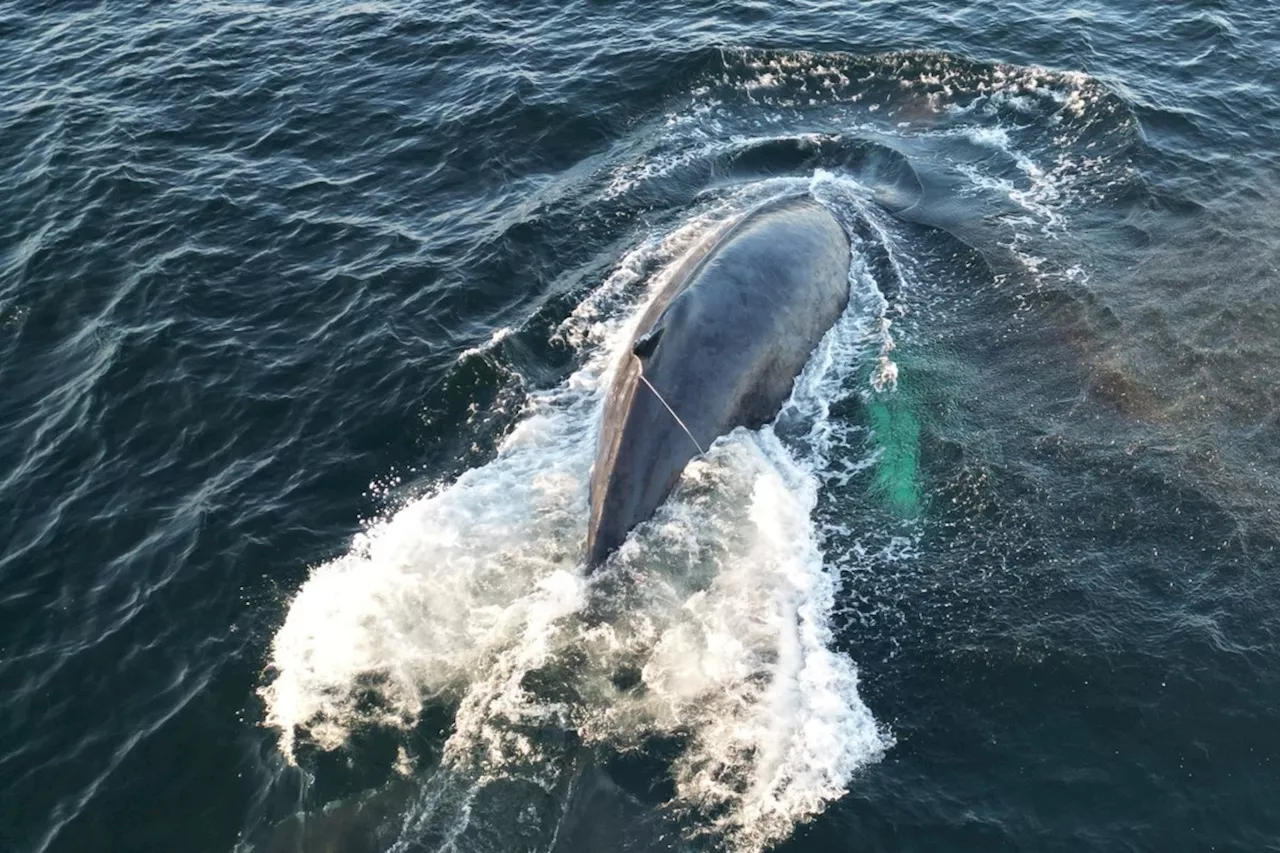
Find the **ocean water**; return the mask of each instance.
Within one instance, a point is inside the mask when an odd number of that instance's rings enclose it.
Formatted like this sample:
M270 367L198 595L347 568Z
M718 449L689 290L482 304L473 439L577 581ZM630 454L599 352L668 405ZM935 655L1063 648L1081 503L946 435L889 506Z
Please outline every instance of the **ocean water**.
M0 6L0 850L231 853L290 851L1280 851L1280 203L1280 10L1275 3L727 3L33 2ZM587 486L604 388L645 302L687 251L755 203L803 192L830 208L850 235L852 300L769 427L726 435L689 467L672 497L597 574L583 571Z

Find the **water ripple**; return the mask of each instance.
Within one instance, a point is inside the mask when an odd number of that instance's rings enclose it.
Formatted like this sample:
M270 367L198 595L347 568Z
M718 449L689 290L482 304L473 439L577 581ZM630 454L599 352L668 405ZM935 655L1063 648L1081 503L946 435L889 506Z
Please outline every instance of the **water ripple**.
M655 270L617 263L748 184L859 176L898 217L864 223L873 266L893 304L906 392L918 394L929 519L920 535L878 537L876 507L855 493L866 471L839 468L815 511L841 582L839 647L865 666L862 697L900 736L889 760L790 843L797 847L1214 846L1257 849L1274 836L1275 769L1264 752L1280 687L1271 658L1280 631L1275 574L1280 486L1274 131L1280 126L1273 4L1062 4L730 3L396 4L207 2L95 4L42 0L0 10L0 417L0 845L25 852L100 848L228 850L242 833L296 810L298 783L270 759L257 698L269 643L307 569L339 554L367 519L490 459L531 392L559 387L591 354L591 329ZM367 754L314 758L309 808L379 785L396 750L371 735ZM660 773L612 768L644 798ZM590 295L612 272L633 283ZM833 416L862 423L853 402Z

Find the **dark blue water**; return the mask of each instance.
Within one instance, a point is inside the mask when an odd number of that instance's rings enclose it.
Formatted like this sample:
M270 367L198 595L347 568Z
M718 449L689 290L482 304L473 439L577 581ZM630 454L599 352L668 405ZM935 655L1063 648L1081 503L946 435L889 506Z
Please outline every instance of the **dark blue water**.
M1279 11L1273 2L999 3L118 3L30 2L0 6L0 767L0 849L17 851L834 850L1280 850L1280 524ZM606 573L584 576L585 488L603 379L628 323L663 270L719 223L781 192L808 192L835 212L854 240L854 299L774 427L720 442ZM897 390L871 388L880 354L899 367Z

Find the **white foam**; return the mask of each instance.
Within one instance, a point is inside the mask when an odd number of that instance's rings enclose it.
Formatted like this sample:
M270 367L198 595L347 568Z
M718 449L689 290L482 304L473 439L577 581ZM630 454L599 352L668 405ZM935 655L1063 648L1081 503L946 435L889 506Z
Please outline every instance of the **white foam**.
M602 663L627 662L642 669L641 687L593 704L580 729L591 741L629 745L655 733L687 733L689 741L672 768L680 803L706 817L706 824L740 850L759 850L787 836L797 821L810 817L844 792L857 768L877 759L892 742L857 695L857 670L848 658L831 650L829 620L836 590L823 562L811 516L819 485L813 473L798 463L769 427L759 433L738 431L718 442L652 524L639 531L612 567L641 605L614 623L592 629L584 643Z
M587 577L579 563L586 520L586 490L603 390L640 310L605 316L658 263L667 265L744 204L742 196L731 200L670 235L645 241L566 323L560 334L595 350L589 362L559 389L531 397L525 415L490 463L408 503L358 536L345 556L316 567L293 601L272 646L273 680L261 691L287 757L300 735L323 748L336 748L357 728L371 724L410 727L428 700L456 701L454 731L445 746L446 765L479 780L517 776L551 788L561 757L538 734L549 729L574 729L586 742L623 750L656 735L681 738L684 746L672 768L679 806L738 850L757 850L775 842L845 791L857 770L881 755L892 741L860 699L854 662L830 648L835 583L826 570L812 513L831 448L846 446L827 416L831 404L867 373L884 343L884 301L859 260L851 271L855 299L806 367L774 430L735 431L690 465L672 498L599 571ZM823 197L856 208L861 202L830 177ZM638 684L618 687L619 672L638 672ZM650 294L663 282L651 275Z
M494 331L486 342L480 345L466 349L458 356L458 361L463 361L469 358L480 355L497 347L500 343L511 335L515 330L508 326L503 326Z

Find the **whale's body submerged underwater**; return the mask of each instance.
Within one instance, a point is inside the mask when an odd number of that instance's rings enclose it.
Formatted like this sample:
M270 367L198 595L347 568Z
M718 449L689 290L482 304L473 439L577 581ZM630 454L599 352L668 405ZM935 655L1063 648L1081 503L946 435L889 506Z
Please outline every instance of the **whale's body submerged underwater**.
M843 311L849 299L850 243L842 227L825 207L807 197L789 197L759 206L703 241L685 259L642 316L605 401L599 444L590 482L590 517L587 541L587 566L597 567L637 525L649 519L673 489L688 462L719 437L739 426L756 429L774 419L817 344Z

